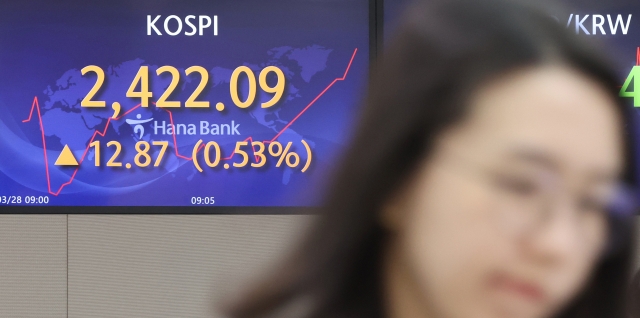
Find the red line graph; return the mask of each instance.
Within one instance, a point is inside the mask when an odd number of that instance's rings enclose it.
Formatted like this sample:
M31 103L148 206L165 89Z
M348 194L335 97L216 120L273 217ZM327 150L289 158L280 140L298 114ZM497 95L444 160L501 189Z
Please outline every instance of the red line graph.
M48 160L44 126L42 120L41 112L37 96L35 96L31 108L28 118L22 121L24 123L31 121L35 109L36 110L39 122L42 138L45 167L47 182L48 192L55 196L59 195L63 188L71 184L75 178L80 166L84 160L90 148L89 144L80 159L77 166L67 182L62 183L56 192L52 191ZM273 142L286 130L338 81L342 81L346 78L357 52L357 47L353 53L345 71L342 77L336 78L305 107L284 127L270 140L265 140L264 143L268 143ZM104 137L112 120L119 120L141 106L142 105L138 104L116 118L109 117L102 132L95 130L88 144L93 142L97 135ZM180 154L178 150L178 144L174 128L172 133L173 137L174 150L176 157L191 161L193 157L188 157ZM171 110L163 109L168 112L171 125L175 127ZM229 160L235 155L235 150L229 156L221 159L225 160ZM253 142L253 138L250 136L243 140ZM200 146L197 151L198 152L205 146ZM256 161L258 160L256 156Z

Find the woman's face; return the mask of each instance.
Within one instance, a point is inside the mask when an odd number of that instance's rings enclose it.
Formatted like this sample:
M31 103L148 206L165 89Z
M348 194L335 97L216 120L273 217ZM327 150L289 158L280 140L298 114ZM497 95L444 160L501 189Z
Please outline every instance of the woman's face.
M384 222L398 234L392 243L393 253L404 278L411 284L432 317L462 318L517 317L549 317L566 305L583 287L598 260L607 239L606 213L602 209L615 188L622 165L621 123L615 111L614 102L601 86L572 69L560 66L544 66L514 72L479 89L472 98L470 111L465 120L442 134L433 152L403 189L389 203L383 212Z

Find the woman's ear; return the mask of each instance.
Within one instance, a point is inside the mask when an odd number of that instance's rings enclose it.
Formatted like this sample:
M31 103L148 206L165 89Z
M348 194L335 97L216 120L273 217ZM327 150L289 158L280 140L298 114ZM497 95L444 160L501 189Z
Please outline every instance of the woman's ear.
M407 223L410 222L411 216L413 209L411 208L415 200L421 195L421 191L424 191L423 179L430 170L430 165L425 163L417 167L414 172L410 173L408 177L399 184L395 190L391 191L391 194L381 207L378 217L381 225L384 229L393 234L401 232L407 227Z
M381 208L379 216L381 225L384 229L393 234L400 232L403 228L408 218L408 210L406 204L410 197L411 186L407 182L393 193Z
M380 222L383 228L389 232L394 234L400 231L401 225L400 219L401 219L402 210L397 204L393 204L389 203L384 206L380 212Z

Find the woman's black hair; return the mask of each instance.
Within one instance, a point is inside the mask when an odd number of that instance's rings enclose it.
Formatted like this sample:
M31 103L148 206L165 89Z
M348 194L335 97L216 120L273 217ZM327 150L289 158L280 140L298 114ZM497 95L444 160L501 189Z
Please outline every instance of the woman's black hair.
M613 96L617 96L618 79L597 49L565 28L540 1L523 2L500 0L430 0L418 2L408 10L404 21L374 70L358 129L330 188L321 215L303 242L276 271L226 310L229 318L282 317L287 309L302 303L307 310L304 317L384 317L382 273L382 247L388 235L380 223L380 208L429 154L437 137L446 128L456 124L467 114L470 95L485 83L517 69L554 63L572 67L599 83ZM557 317L566 318L574 317L615 318L624 316L624 294L631 263L633 224L626 222L615 226L621 245L598 262L590 280L583 290ZM619 104L619 113L625 125L626 159L624 181L635 185L631 115L629 107Z
M640 269L634 275L629 286L627 298L628 302L628 318L640 318Z

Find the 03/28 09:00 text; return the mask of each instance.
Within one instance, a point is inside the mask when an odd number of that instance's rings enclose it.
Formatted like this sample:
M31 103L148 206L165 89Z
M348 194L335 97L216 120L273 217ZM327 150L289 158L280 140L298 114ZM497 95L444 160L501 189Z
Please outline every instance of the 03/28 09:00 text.
M0 196L0 204L6 205L23 204L27 204L40 205L49 203L49 196Z

